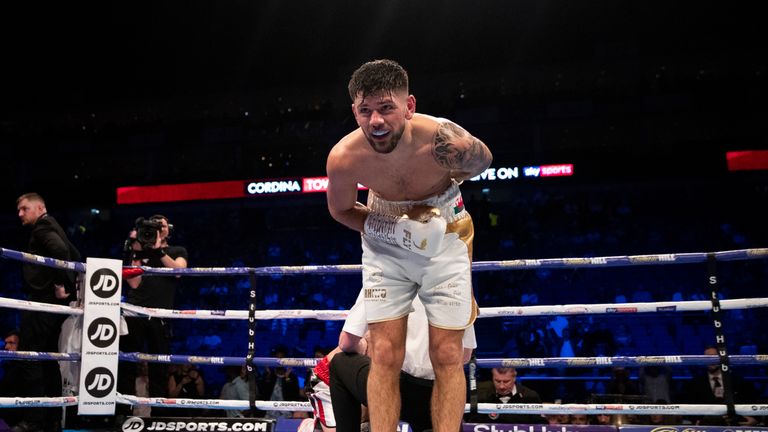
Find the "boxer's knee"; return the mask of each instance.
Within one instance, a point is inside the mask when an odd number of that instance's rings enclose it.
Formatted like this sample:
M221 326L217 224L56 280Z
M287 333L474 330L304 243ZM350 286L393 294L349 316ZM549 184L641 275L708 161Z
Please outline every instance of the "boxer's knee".
M371 346L369 350L369 354L371 358L372 363L380 367L399 369L402 365L405 352L405 345L394 339L379 335L379 337L373 338L371 340Z
M463 344L462 342L463 330L442 330L431 332L430 336L429 351L430 358L434 369L459 366L463 365Z
M372 363L378 367L388 368L399 370L404 360L406 339L407 317L403 317L395 320L369 324L370 333L369 350L368 354L371 358Z

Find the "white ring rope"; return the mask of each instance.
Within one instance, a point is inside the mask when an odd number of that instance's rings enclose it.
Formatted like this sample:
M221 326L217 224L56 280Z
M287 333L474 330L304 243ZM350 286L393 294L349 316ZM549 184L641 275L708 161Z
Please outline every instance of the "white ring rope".
M193 399L152 398L124 395L117 393L117 402L132 405L179 408L198 408L231 409L246 410L251 407L248 400ZM303 401L255 401L255 407L260 410L287 411L312 411L311 403Z
M649 313L666 312L710 311L712 307L711 301L695 301L622 303L522 306L518 307L492 307L480 308L478 318L506 317L511 316L537 316L603 314ZM186 319L248 319L248 311L228 310L176 310L142 307L124 303L120 305L127 311L126 316L135 316L139 315L152 317ZM283 319L345 320L349 310L263 310L255 312L255 317L260 320ZM747 309L768 307L768 298L749 298L743 299L720 300L720 305L723 310Z
M60 397L0 397L0 408L38 407L56 407L77 405L79 399L75 396L64 396Z
M589 304L545 305L510 307L490 307L480 308L478 318L506 317L511 316L535 316L644 313L706 311L711 310L711 301L695 301L653 302ZM156 308L148 308L125 303L121 303L125 316L143 316L163 318L228 320L233 319L248 320L248 311L238 310L176 310ZM261 320L288 319L346 320L349 310L255 310L255 318ZM75 315L83 315L81 308L0 297L0 308L7 308ZM720 305L723 310L751 309L768 307L768 298L745 298L741 299L720 300Z
M602 404L493 404L482 403L477 405L478 413L556 414L560 413L607 414L639 413L646 414L680 414L723 415L728 413L727 405L682 405ZM479 317L533 316L702 311L709 311L713 307L711 301L682 301L678 302L664 302L507 307L480 308ZM475 271L534 268L567 268L689 263L706 261L708 254L695 253L584 258L564 258L533 260L516 260L472 263ZM218 268L172 269L142 268L147 274L204 276L209 275L247 275L327 273L359 273L361 265L341 265L337 266L285 266L257 268ZM229 409L247 409L251 407L249 401L205 399L144 398L117 393L117 403L170 407ZM125 315L193 319L249 319L248 311L214 310L176 310L145 308L122 303ZM255 319L276 319L311 318L322 320L345 320L348 310L274 310L255 312ZM72 396L62 397L0 398L0 407L43 407L76 405L79 398ZM0 256L41 265L85 272L85 264L63 261L0 248ZM83 315L83 309L21 300L0 298L0 307L76 315ZM551 359L502 359L488 361L517 362L526 362L528 367L546 367L547 360L572 366L610 365L613 358L561 358ZM262 410L291 411L313 411L309 402L281 401L255 401L255 408ZM713 253L716 259L724 261L763 258L768 257L768 248L718 252ZM720 300L720 308L724 310L768 307L768 298ZM768 405L752 404L735 404L735 413L742 415L768 415ZM662 358L662 363L677 363L680 358L693 356L647 356L643 357L624 357L615 359L638 361L647 358L652 364ZM766 356L755 356L758 361L766 360ZM466 404L464 412L469 412L470 405Z
M477 405L478 413L552 414L572 413L589 414L667 414L690 415L727 415L727 405L659 404L624 404L620 403L600 404L507 404L481 403ZM242 400L151 398L124 395L117 393L116 398L118 403L133 405L178 408L198 408L246 410L250 408L249 402ZM69 396L54 398L0 398L0 408L15 407L44 407L77 405L77 397ZM311 403L299 401L255 401L255 407L260 410L287 411L312 411ZM735 408L736 414L753 416L768 415L768 404L736 404ZM470 404L465 404L465 412L469 412Z
M23 300L13 299L0 297L0 308L7 308L24 310L48 312L52 313L74 315L83 315L83 308L74 308L69 306L45 303Z

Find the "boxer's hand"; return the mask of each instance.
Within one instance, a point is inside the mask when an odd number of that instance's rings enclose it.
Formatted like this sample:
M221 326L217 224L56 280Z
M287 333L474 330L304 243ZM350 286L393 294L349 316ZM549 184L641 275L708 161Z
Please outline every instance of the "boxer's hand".
M447 225L446 221L439 217L431 217L425 222L421 222L413 220L407 217L403 217L398 222L396 226L396 233L399 245L404 248L411 251L427 257L432 257L436 255L440 249Z
M436 208L431 206L421 205L416 205L411 208L406 214L407 217L412 220L424 223L428 222L431 218L440 216L440 210Z
M421 206L416 206L405 215L400 217L371 213L365 221L365 233L372 237L401 247L415 253L428 257L434 257L440 249L447 225L446 221L439 216L439 210L431 207Z

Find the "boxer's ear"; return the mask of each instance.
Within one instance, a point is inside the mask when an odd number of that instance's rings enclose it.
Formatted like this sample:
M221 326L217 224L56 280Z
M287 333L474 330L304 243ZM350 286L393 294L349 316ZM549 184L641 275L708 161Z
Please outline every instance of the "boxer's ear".
M408 95L406 99L406 119L410 120L412 118L416 111L416 99L414 95Z

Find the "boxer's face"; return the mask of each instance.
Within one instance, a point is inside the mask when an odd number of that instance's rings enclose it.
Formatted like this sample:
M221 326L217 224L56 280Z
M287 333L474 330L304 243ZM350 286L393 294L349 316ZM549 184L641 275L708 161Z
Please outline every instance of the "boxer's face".
M353 112L358 125L373 149L379 153L390 153L395 149L404 132L407 122L412 118L415 111L415 97L404 91L389 92L385 91L368 95L364 98L358 94L352 106Z

